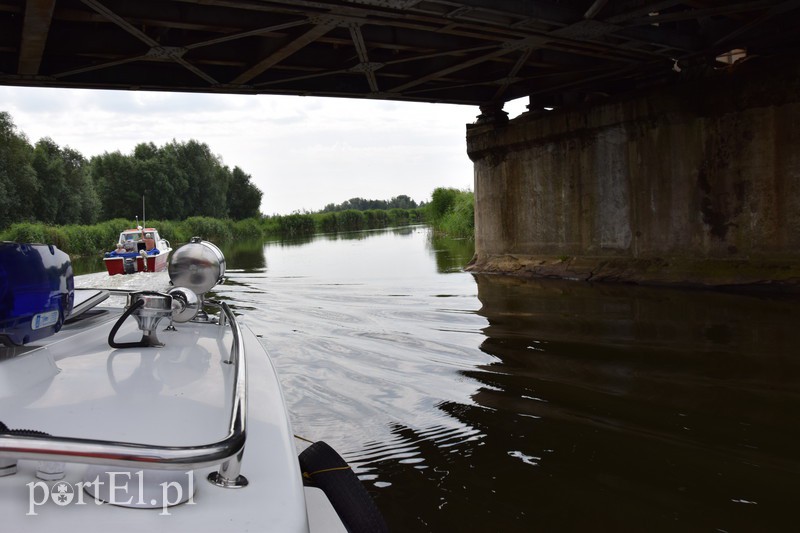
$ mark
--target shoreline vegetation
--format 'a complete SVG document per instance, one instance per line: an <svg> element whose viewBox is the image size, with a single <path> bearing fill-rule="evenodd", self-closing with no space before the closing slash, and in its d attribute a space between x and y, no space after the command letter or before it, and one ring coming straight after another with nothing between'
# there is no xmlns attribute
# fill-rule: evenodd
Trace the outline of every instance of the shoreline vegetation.
<svg viewBox="0 0 800 533"><path fill-rule="evenodd" d="M351 209L324 212L254 217L238 220L195 216L179 221L149 219L145 221L148 227L156 227L162 236L175 245L197 236L220 243L249 239L289 239L308 236L319 233L333 233L375 229L425 223L431 225L437 234L469 239L474 237L473 192L454 189L438 188L433 193L431 202L420 207L405 209L400 208L359 210ZM121 231L134 226L136 222L125 218L117 218L90 225L52 225L36 222L17 223L0 232L0 240L18 242L38 242L52 244L75 257L98 255L112 249Z"/></svg>
<svg viewBox="0 0 800 533"><path fill-rule="evenodd" d="M222 243L244 239L288 239L316 234L364 230L423 223L431 225L437 234L458 238L474 238L474 197L471 191L436 187L429 203L419 205L405 194L386 200L351 199L339 204L328 204L322 211L265 216L258 211L264 193L251 181L251 176L238 167L230 168L203 143L194 140L164 144L141 143L129 154L114 152L88 158L71 148L58 146L52 139L44 138L33 144L16 128L9 112L0 112L0 241L51 243L73 256L89 256L103 253L114 247L120 231L136 226L130 209L147 198L148 227L157 227L161 235L174 244L186 242L194 235Z"/></svg>
<svg viewBox="0 0 800 533"><path fill-rule="evenodd" d="M190 217L182 221L156 220L148 218L145 222L148 227L156 227L161 235L174 245L187 242L195 235L217 243L227 243L235 240L258 239L289 239L316 234L374 229L425 222L421 210L417 209L395 209L388 211L344 211L336 213L319 213L293 214L284 216L256 217L240 220L220 219L208 217ZM0 240L18 242L36 242L52 244L69 254L76 257L98 255L111 250L124 229L135 227L136 221L127 219L118 218L91 225L68 225L58 226L39 223L17 223L0 233Z"/></svg>

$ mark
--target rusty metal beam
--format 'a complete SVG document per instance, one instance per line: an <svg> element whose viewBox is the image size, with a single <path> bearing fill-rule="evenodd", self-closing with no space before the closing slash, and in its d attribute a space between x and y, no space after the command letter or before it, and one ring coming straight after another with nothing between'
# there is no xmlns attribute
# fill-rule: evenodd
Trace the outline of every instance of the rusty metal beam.
<svg viewBox="0 0 800 533"><path fill-rule="evenodd" d="M85 4L101 15L141 41L151 47L158 47L159 43L148 36L132 25L123 18L96 0L80 0Z"/></svg>
<svg viewBox="0 0 800 533"><path fill-rule="evenodd" d="M295 27L310 24L306 18L298 20L248 31L235 33L221 37L191 44L184 46L188 50L224 43L248 37L265 35L271 33Z"/></svg>
<svg viewBox="0 0 800 533"><path fill-rule="evenodd" d="M410 82L393 88L389 91L393 93L398 93L419 85L428 81L446 76L453 73L487 61L490 59L508 54L511 49L500 49L492 52L457 64L417 78Z"/></svg>
<svg viewBox="0 0 800 533"><path fill-rule="evenodd" d="M351 24L349 28L352 40L359 58L360 63L358 67L366 76L370 89L374 93L380 92L375 74L375 70L381 66L370 63L367 48L359 24Z"/></svg>
<svg viewBox="0 0 800 533"><path fill-rule="evenodd" d="M28 0L25 5L24 22L18 64L18 73L23 76L38 76L48 36L55 4L55 0Z"/></svg>
<svg viewBox="0 0 800 533"><path fill-rule="evenodd" d="M299 50L307 46L321 36L327 33L336 26L336 21L328 21L317 25L307 32L283 47L264 58L231 81L231 84L236 85L245 84L290 56Z"/></svg>
<svg viewBox="0 0 800 533"><path fill-rule="evenodd" d="M128 88L244 93L301 94L485 104L532 94L543 100L558 99L560 91L596 91L607 94L671 81L673 61L707 57L714 51L751 45L754 51L800 54L800 0L478 0L138 0L129 3L124 0L0 0L0 84Z"/></svg>
<svg viewBox="0 0 800 533"><path fill-rule="evenodd" d="M593 4L589 7L583 15L584 19L591 19L595 18L600 11L605 7L609 0L595 0Z"/></svg>
<svg viewBox="0 0 800 533"><path fill-rule="evenodd" d="M511 83L517 75L522 67L528 60L532 52L532 48L527 48L522 51L522 53L515 64L509 72L506 78L502 82L500 88L495 93L491 101L499 101L508 88Z"/></svg>
<svg viewBox="0 0 800 533"><path fill-rule="evenodd" d="M107 64L107 66L114 66L127 63L139 59L174 61L210 84L215 85L220 84L217 80L189 62L182 57L185 50L177 51L173 52L169 51L163 54L159 53L166 48L161 46L158 42L147 35L120 16L96 0L80 0L85 4L108 19L115 24L141 41L150 46L150 49L144 57L140 57L123 59L113 64Z"/></svg>

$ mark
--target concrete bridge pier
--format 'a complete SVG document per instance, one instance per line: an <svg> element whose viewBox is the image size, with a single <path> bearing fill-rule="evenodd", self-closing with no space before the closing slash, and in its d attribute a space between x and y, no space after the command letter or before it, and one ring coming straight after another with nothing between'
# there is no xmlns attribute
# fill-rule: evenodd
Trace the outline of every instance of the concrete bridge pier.
<svg viewBox="0 0 800 533"><path fill-rule="evenodd" d="M800 289L800 62L795 58L752 58L670 87L603 101L529 112L509 121L500 108L483 107L478 121L467 129L468 154L474 163L476 254L470 270L522 275L659 284L704 285L776 284Z"/></svg>

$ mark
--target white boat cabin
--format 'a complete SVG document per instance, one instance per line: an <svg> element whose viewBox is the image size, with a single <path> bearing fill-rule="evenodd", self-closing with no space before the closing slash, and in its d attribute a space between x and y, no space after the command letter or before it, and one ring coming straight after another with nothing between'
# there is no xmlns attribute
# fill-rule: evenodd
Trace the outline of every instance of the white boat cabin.
<svg viewBox="0 0 800 533"><path fill-rule="evenodd" d="M117 252L130 252L149 251L155 249L163 251L170 246L161 238L158 232L155 228L145 228L139 227L135 229L128 229L121 232L119 238L116 249Z"/></svg>

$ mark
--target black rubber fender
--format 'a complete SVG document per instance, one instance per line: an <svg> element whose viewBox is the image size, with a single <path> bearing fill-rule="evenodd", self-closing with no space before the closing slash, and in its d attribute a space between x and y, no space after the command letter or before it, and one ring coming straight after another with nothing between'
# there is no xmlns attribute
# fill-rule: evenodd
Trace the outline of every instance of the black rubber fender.
<svg viewBox="0 0 800 533"><path fill-rule="evenodd" d="M388 533L388 528L381 513L361 482L343 458L331 447L323 441L316 441L299 455L299 460L304 479L324 491L349 533Z"/></svg>

